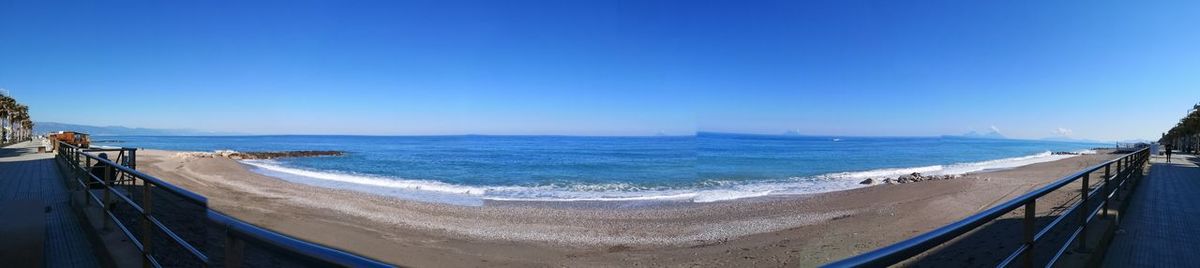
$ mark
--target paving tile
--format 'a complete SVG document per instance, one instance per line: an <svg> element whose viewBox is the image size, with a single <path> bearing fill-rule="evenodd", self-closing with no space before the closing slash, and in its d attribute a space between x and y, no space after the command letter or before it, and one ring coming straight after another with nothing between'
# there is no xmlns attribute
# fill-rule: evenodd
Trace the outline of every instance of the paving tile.
<svg viewBox="0 0 1200 268"><path fill-rule="evenodd" d="M1104 263L1104 267L1200 267L1200 248L1197 244L1200 239L1200 173L1200 167L1187 159L1198 159L1188 155L1176 155L1170 163L1165 163L1163 158L1154 159L1149 175L1143 178L1131 198L1127 215L1122 220L1120 228L1125 232L1117 234L1106 252Z"/></svg>
<svg viewBox="0 0 1200 268"><path fill-rule="evenodd" d="M22 143L0 149L0 202L9 200L40 199L48 206L45 216L46 230L44 253L46 267L100 267L99 263L92 252L92 247L77 219L68 204L67 189L55 164L52 154L35 154L31 143Z"/></svg>

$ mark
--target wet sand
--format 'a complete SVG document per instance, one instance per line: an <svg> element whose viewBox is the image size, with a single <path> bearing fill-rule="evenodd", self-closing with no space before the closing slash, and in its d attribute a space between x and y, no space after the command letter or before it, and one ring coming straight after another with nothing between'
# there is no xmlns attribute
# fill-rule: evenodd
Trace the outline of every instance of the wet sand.
<svg viewBox="0 0 1200 268"><path fill-rule="evenodd" d="M351 251L391 263L420 267L525 267L732 266L777 267L814 266L877 248L950 223L1081 169L1118 156L1106 154L1086 155L999 171L969 174L963 178L869 187L828 193L751 198L709 203L656 204L601 202L490 202L480 207L472 207L418 202L356 192L297 184L251 172L248 166L225 158L176 157L176 152L145 150L138 153L140 170L208 197L210 207L248 222L303 239ZM1061 205L1075 201L1077 191L1062 190L1043 198L1039 207L1039 215L1055 214Z"/></svg>

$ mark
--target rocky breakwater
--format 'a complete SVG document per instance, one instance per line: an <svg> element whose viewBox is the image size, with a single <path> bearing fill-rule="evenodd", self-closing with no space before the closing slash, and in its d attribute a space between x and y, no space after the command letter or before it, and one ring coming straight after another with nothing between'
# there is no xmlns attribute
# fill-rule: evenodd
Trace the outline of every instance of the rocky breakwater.
<svg viewBox="0 0 1200 268"><path fill-rule="evenodd" d="M914 173L902 175L895 178L873 178L864 180L859 184L869 185L879 183L879 182L887 184L898 184L936 180L948 180L962 177L962 175L925 175L915 172Z"/></svg>
<svg viewBox="0 0 1200 268"><path fill-rule="evenodd" d="M214 152L189 152L176 154L176 157L211 158L216 157L220 157L238 160L258 160L284 158L307 157L340 156L345 155L345 152L339 151L288 151L266 152L241 152L229 150L219 150Z"/></svg>

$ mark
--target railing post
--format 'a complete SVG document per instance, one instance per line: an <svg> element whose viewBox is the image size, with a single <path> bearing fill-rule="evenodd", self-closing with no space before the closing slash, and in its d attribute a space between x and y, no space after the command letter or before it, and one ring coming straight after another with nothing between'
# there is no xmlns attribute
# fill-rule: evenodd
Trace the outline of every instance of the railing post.
<svg viewBox="0 0 1200 268"><path fill-rule="evenodd" d="M1138 170L1138 169L1139 168L1134 166L1136 161L1135 162L1136 155L1133 155L1125 157L1126 165L1128 179L1132 179L1135 174ZM1129 189L1131 183L1127 183L1126 189Z"/></svg>
<svg viewBox="0 0 1200 268"><path fill-rule="evenodd" d="M69 167L70 177L64 179L78 179L78 170L74 167L78 165L67 162L66 159L65 152L61 151L56 151L56 159L60 165L68 165L67 168ZM66 181L69 190L74 191L76 186L70 180Z"/></svg>
<svg viewBox="0 0 1200 268"><path fill-rule="evenodd" d="M101 215L102 219L103 217L104 227L105 230L109 230L112 224L107 214L111 211L111 185L108 184L111 178L112 166L106 164L104 170L103 180L101 184L104 188L103 196L102 200L104 203L102 204L103 212Z"/></svg>
<svg viewBox="0 0 1200 268"><path fill-rule="evenodd" d="M1023 255L1024 265L1026 268L1034 267L1034 254L1036 227L1036 199L1028 201L1030 202L1025 205L1024 232L1024 239L1026 246L1026 250Z"/></svg>
<svg viewBox="0 0 1200 268"><path fill-rule="evenodd" d="M1131 155L1129 158L1129 162L1128 164L1130 168L1131 176L1136 175L1139 169L1140 169L1140 165L1139 156L1135 155Z"/></svg>
<svg viewBox="0 0 1200 268"><path fill-rule="evenodd" d="M1124 168L1128 168L1129 167L1128 162L1128 156L1125 156L1120 159L1120 161L1121 163Z"/></svg>
<svg viewBox="0 0 1200 268"><path fill-rule="evenodd" d="M1081 226L1081 230L1078 237L1079 243L1077 250L1077 252L1083 252L1087 251L1086 242L1088 228L1087 227L1088 223L1087 220L1091 213L1089 205L1089 181L1091 172L1088 172L1082 175L1081 199L1080 208L1083 208L1079 213L1079 223Z"/></svg>
<svg viewBox="0 0 1200 268"><path fill-rule="evenodd" d="M1104 178L1103 191L1102 189L1103 197L1103 203L1102 218L1107 220L1109 213L1109 198L1111 193L1110 178L1110 164L1105 164Z"/></svg>
<svg viewBox="0 0 1200 268"><path fill-rule="evenodd" d="M238 268L242 266L244 250L244 242L234 236L228 226L226 226L226 231L224 266L227 268Z"/></svg>
<svg viewBox="0 0 1200 268"><path fill-rule="evenodd" d="M92 179L90 169L92 165L90 158L85 158L86 164L85 166L81 167L78 166L78 154L76 154L76 158L71 161L78 167L78 171L84 178L81 186L84 193L84 197L85 205L89 205L91 200L90 195L90 187L87 183ZM80 184L79 178L77 175L75 184Z"/></svg>
<svg viewBox="0 0 1200 268"><path fill-rule="evenodd" d="M67 182L66 182L72 191L76 190L75 184L72 180L77 180L79 175L78 168L78 163L73 163L68 161L67 152L63 151L59 151L57 152L60 163L67 166L70 170L70 174L71 176Z"/></svg>
<svg viewBox="0 0 1200 268"><path fill-rule="evenodd" d="M1133 157L1127 156L1122 159L1125 163L1127 169L1128 168L1132 167L1133 163L1132 158Z"/></svg>
<svg viewBox="0 0 1200 268"><path fill-rule="evenodd" d="M91 173L90 171L91 165L90 158L83 157L83 159L80 159L81 155L77 149L70 149L73 153L72 152L73 157L70 162L74 164L81 177L75 177L75 184L85 183L80 187L83 187L85 191L89 189L85 181L92 179L89 177ZM86 165L80 166L86 161Z"/></svg>
<svg viewBox="0 0 1200 268"><path fill-rule="evenodd" d="M1124 168L1122 164L1123 162L1122 160L1118 160L1117 162L1116 160L1117 165L1117 169L1116 169L1118 178L1119 177L1123 177L1121 178L1121 182L1122 186L1121 189L1124 189L1124 185L1126 181L1127 178L1122 176L1124 172Z"/></svg>
<svg viewBox="0 0 1200 268"><path fill-rule="evenodd" d="M152 204L151 190L150 185L143 182L143 195L142 206L143 210L141 224L142 231L141 238L143 249L143 267L151 267L150 259L152 254L152 232L150 218L151 218L153 205Z"/></svg>
<svg viewBox="0 0 1200 268"><path fill-rule="evenodd" d="M1140 163L1139 167L1140 173L1139 171L1139 176L1141 176L1144 174L1144 170L1146 166L1149 162L1149 155L1147 151L1144 155L1139 156L1139 163Z"/></svg>
<svg viewBox="0 0 1200 268"><path fill-rule="evenodd" d="M129 150L129 158L128 163L130 164L127 166L131 169L137 170L136 169L137 164L136 159L136 149L133 149Z"/></svg>

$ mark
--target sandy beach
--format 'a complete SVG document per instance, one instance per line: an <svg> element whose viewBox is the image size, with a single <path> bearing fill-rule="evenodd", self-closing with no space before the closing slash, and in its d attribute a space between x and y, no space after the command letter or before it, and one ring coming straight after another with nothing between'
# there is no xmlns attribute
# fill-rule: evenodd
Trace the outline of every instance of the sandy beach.
<svg viewBox="0 0 1200 268"><path fill-rule="evenodd" d="M647 266L690 267L739 266L772 267L815 266L883 246L960 219L1083 168L1118 156L1110 154L1085 155L1005 170L968 174L962 178L877 186L818 194L761 197L708 203L680 203L658 204L607 202L493 202L477 207L418 202L343 190L323 188L289 182L250 171L248 166L226 158L183 157L172 151L142 150L138 155L140 170L208 197L210 207L243 220L290 235L404 266L429 267L540 267L561 266L582 267ZM1057 213L1062 204L1073 202L1078 190L1073 188L1045 196L1050 205L1040 206L1039 216Z"/></svg>

